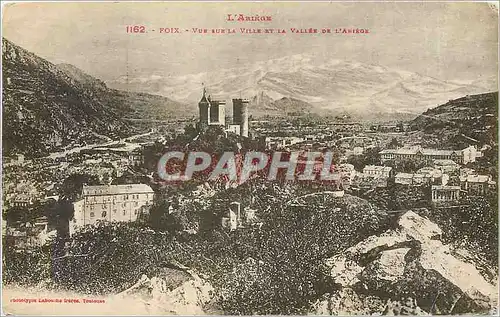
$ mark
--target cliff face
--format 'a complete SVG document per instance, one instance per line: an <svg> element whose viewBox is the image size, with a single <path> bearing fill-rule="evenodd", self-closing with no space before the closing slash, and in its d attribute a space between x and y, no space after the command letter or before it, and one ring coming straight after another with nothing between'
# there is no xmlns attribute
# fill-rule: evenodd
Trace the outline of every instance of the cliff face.
<svg viewBox="0 0 500 317"><path fill-rule="evenodd" d="M498 288L483 277L474 264L468 262L454 250L440 241L441 229L429 220L409 211L399 218L398 228L377 236L372 236L341 253L327 260L327 264L331 269L331 275L341 290L333 295L326 295L314 305L313 312L317 314L372 314L376 313L393 314L410 314L414 315L434 314L487 313L497 306Z"/></svg>
<svg viewBox="0 0 500 317"><path fill-rule="evenodd" d="M107 137L115 139L133 134L138 130L130 123L136 121L123 119L148 120L163 120L179 114L187 115L185 111L180 111L184 106L165 97L110 89L101 81L87 74L69 63L56 65L2 38L3 106L3 156L23 154L29 157L44 156L54 151L59 151L64 147L84 143L93 143L101 141Z"/></svg>
<svg viewBox="0 0 500 317"><path fill-rule="evenodd" d="M4 125L3 144L4 155L20 153L30 156L40 156L45 155L52 150L74 143L97 141L95 133L112 137L129 134L130 128L113 109L106 106L99 91L93 87L82 84L51 63L2 38L3 46L3 121Z"/></svg>

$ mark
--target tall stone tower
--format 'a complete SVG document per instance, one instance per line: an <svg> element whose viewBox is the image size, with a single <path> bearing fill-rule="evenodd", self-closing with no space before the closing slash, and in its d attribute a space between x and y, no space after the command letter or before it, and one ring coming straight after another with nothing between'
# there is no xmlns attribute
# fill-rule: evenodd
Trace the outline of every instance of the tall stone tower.
<svg viewBox="0 0 500 317"><path fill-rule="evenodd" d="M203 94L201 100L200 100L198 105L199 109L199 122L201 127L203 128L207 127L210 123L210 102L206 95L206 90L207 89L203 88Z"/></svg>
<svg viewBox="0 0 500 317"><path fill-rule="evenodd" d="M221 100L212 100L210 94L208 96L204 87L202 97L198 104L199 110L199 124L201 128L205 128L210 125L216 125L225 126L225 101Z"/></svg>
<svg viewBox="0 0 500 317"><path fill-rule="evenodd" d="M248 107L249 101L250 100L238 98L240 99L232 99L233 105L233 123L239 125L240 127L240 135L247 137L248 137L248 131L249 133L248 124Z"/></svg>
<svg viewBox="0 0 500 317"><path fill-rule="evenodd" d="M209 110L210 118L210 125L220 125L224 126L225 124L225 101L219 100L213 100L209 99L210 105L210 112Z"/></svg>

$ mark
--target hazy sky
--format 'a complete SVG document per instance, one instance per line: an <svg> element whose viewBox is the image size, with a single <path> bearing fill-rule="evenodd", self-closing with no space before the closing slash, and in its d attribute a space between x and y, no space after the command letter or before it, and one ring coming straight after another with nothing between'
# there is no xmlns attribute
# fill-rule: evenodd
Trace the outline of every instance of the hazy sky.
<svg viewBox="0 0 500 317"><path fill-rule="evenodd" d="M20 3L4 7L3 36L17 44L55 63L70 63L103 80L108 80L124 75L128 71L131 76L157 75L174 76L237 66L245 63L303 53L312 53L318 56L351 60L412 71L442 79L479 79L496 75L498 67L498 13L484 3L261 3L92 3ZM230 28L251 27L288 29L288 34L244 35L240 34L220 35L197 35L186 32L179 34L158 34L160 27L199 28ZM307 35L290 33L290 27L337 28L344 27L367 28L371 31L369 35ZM226 22L227 13L272 16L272 22ZM144 25L149 32L145 34L126 34L126 25Z"/></svg>

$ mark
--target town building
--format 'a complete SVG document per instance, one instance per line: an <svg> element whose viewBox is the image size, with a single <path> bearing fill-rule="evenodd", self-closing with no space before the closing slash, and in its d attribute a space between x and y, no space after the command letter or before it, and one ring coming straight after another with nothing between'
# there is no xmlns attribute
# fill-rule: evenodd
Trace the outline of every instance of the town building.
<svg viewBox="0 0 500 317"><path fill-rule="evenodd" d="M304 142L305 139L301 137L296 137L293 136L289 137L265 137L265 142L266 148L284 148L288 146L294 145L299 143Z"/></svg>
<svg viewBox="0 0 500 317"><path fill-rule="evenodd" d="M82 192L81 198L74 203L74 216L70 223L70 235L76 228L94 224L98 221L106 221L127 222L136 220L141 211L146 210L153 204L154 193L150 186L143 184L128 184L124 185L112 185L84 186Z"/></svg>
<svg viewBox="0 0 500 317"><path fill-rule="evenodd" d="M448 186L434 185L432 186L431 187L431 193L432 201L435 202L457 201L460 197L460 186Z"/></svg>
<svg viewBox="0 0 500 317"><path fill-rule="evenodd" d="M228 209L221 221L222 228L227 230L232 231L239 229L247 228L256 226L259 227L263 224L260 222L255 214L256 210L251 208L248 206L245 207L242 213L241 207L241 203L237 202L231 202Z"/></svg>
<svg viewBox="0 0 500 317"><path fill-rule="evenodd" d="M429 184L434 185L447 185L449 179L449 175L443 174L440 170L429 167L426 167L419 170L415 173L406 173L400 172L395 175L395 183L398 184L418 186Z"/></svg>
<svg viewBox="0 0 500 317"><path fill-rule="evenodd" d="M413 173L406 173L400 172L395 175L395 183L398 184L409 185L413 185Z"/></svg>
<svg viewBox="0 0 500 317"><path fill-rule="evenodd" d="M20 248L29 248L43 245L52 238L56 237L56 230L50 231L47 219L45 216L37 217L33 222L20 222L8 225L6 223L3 233L6 245L13 246Z"/></svg>
<svg viewBox="0 0 500 317"><path fill-rule="evenodd" d="M482 195L486 194L492 190L494 190L496 186L496 182L492 180L491 176L487 175L472 175L468 174L470 175L465 175L460 177L460 185L462 189L472 194Z"/></svg>
<svg viewBox="0 0 500 317"><path fill-rule="evenodd" d="M226 215L222 219L222 227L229 230L229 231L233 231L237 229L242 226L241 209L241 204L238 202L232 202L230 205Z"/></svg>
<svg viewBox="0 0 500 317"><path fill-rule="evenodd" d="M369 165L365 166L362 173L368 176L379 177L383 177L388 178L392 176L392 167L384 166Z"/></svg>
<svg viewBox="0 0 500 317"><path fill-rule="evenodd" d="M128 164L131 166L140 166L144 164L144 157L142 152L140 149L136 149L132 151L131 151L128 156Z"/></svg>
<svg viewBox="0 0 500 317"><path fill-rule="evenodd" d="M382 162L393 160L397 161L404 160L426 161L431 162L435 160L451 160L460 164L466 164L470 162L475 162L477 150L473 145L461 150L450 150L428 149L417 147L394 149L387 149L379 152L380 156Z"/></svg>
<svg viewBox="0 0 500 317"><path fill-rule="evenodd" d="M434 168L441 170L442 173L453 173L459 170L459 165L455 162L452 160L434 160Z"/></svg>
<svg viewBox="0 0 500 317"><path fill-rule="evenodd" d="M346 163L345 163L338 165L338 170L342 176L342 181L344 185L351 185L357 173L354 167L354 165Z"/></svg>
<svg viewBox="0 0 500 317"><path fill-rule="evenodd" d="M241 129L240 125L234 124L230 124L226 129L227 132L230 132L239 135L241 135Z"/></svg>
<svg viewBox="0 0 500 317"><path fill-rule="evenodd" d="M416 172L416 174L422 174L425 179L425 181L435 185L447 185L447 184L449 180L449 175L445 173L444 173L439 169L438 169L431 167L423 167Z"/></svg>
<svg viewBox="0 0 500 317"><path fill-rule="evenodd" d="M364 151L364 148L362 147L356 146L355 148L354 146L352 153L353 151L353 155L362 155Z"/></svg>

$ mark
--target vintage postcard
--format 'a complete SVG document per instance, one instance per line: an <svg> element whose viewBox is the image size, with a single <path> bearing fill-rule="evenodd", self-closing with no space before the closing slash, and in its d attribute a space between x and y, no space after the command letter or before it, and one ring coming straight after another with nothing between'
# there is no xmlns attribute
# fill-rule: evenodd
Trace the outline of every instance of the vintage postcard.
<svg viewBox="0 0 500 317"><path fill-rule="evenodd" d="M2 314L21 315L498 315L498 2L68 2L13 2L2 4Z"/></svg>

